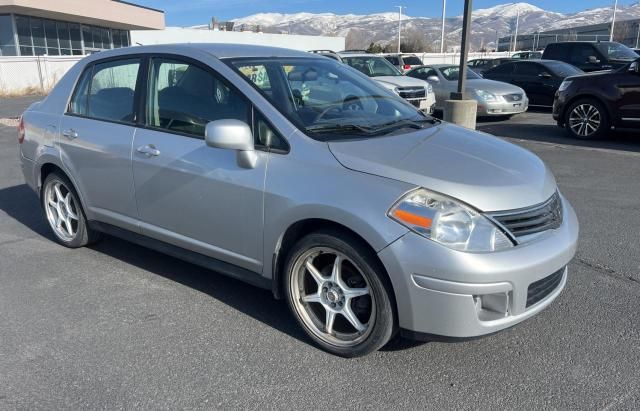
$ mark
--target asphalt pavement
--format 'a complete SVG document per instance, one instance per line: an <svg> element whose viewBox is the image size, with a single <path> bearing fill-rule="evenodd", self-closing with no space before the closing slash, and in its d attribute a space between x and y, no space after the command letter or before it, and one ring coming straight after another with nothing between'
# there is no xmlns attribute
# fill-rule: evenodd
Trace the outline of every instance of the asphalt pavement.
<svg viewBox="0 0 640 411"><path fill-rule="evenodd" d="M368 357L350 360L335 357L316 349L296 326L284 302L274 300L270 293L156 252L110 237L95 246L72 251L56 244L43 219L36 196L25 185L19 167L15 129L0 125L0 409L230 409L392 408L397 409L640 409L640 136L616 133L607 141L585 143L569 139L554 124L548 112L525 113L507 121L480 122L478 129L506 137L539 155L553 171L563 194L571 201L581 222L581 238L576 258L569 266L570 275L566 289L548 310L514 328L484 338L454 343L417 343L398 339ZM1 116L17 116L31 99L0 100Z"/></svg>

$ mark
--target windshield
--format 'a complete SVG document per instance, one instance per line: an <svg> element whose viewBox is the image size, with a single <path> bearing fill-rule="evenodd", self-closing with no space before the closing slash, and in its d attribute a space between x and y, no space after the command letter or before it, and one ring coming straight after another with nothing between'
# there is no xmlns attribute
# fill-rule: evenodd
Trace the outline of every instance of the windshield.
<svg viewBox="0 0 640 411"><path fill-rule="evenodd" d="M595 43L598 50L609 59L616 59L633 60L639 57L633 50L622 44L613 42L608 43Z"/></svg>
<svg viewBox="0 0 640 411"><path fill-rule="evenodd" d="M343 57L343 62L370 77L385 76L400 76L402 75L399 70L384 58L376 56L360 56L356 57Z"/></svg>
<svg viewBox="0 0 640 411"><path fill-rule="evenodd" d="M440 67L439 70L445 79L449 81L457 81L459 78L459 66L448 66L446 67ZM481 79L481 77L473 71L467 68L466 73L466 79Z"/></svg>
<svg viewBox="0 0 640 411"><path fill-rule="evenodd" d="M558 61L547 61L545 64L547 68L548 68L554 73L560 77L566 77L580 74L584 73L582 70L570 64Z"/></svg>
<svg viewBox="0 0 640 411"><path fill-rule="evenodd" d="M249 83L260 91L276 108L299 128L311 137L323 141L351 138L363 138L403 132L428 127L436 121L425 115L395 94L343 64L324 58L272 58L252 59L244 58L224 60L227 64L236 69Z"/></svg>

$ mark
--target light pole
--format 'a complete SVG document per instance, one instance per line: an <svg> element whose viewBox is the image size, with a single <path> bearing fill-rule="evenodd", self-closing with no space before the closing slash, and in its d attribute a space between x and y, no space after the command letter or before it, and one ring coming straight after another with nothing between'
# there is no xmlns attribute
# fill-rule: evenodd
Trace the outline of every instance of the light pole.
<svg viewBox="0 0 640 411"><path fill-rule="evenodd" d="M444 46L445 38L444 40L445 34L445 26L446 6L446 0L443 0L442 13L442 20L441 35L440 54L444 53Z"/></svg>
<svg viewBox="0 0 640 411"><path fill-rule="evenodd" d="M609 41L613 41L614 37L615 17L616 19L617 6L618 0L615 0L614 5L613 13L612 18L611 29Z"/></svg>
<svg viewBox="0 0 640 411"><path fill-rule="evenodd" d="M401 53L401 29L402 13L402 9L405 8L406 10L406 7L402 6L394 6L397 7L399 9L398 20L398 53Z"/></svg>
<svg viewBox="0 0 640 411"><path fill-rule="evenodd" d="M640 21L638 25L638 30L636 39L636 43L635 48L640 48Z"/></svg>
<svg viewBox="0 0 640 411"><path fill-rule="evenodd" d="M517 38L518 34L520 10L518 9L517 11L516 22L514 39L513 44L513 52L515 52L517 47Z"/></svg>

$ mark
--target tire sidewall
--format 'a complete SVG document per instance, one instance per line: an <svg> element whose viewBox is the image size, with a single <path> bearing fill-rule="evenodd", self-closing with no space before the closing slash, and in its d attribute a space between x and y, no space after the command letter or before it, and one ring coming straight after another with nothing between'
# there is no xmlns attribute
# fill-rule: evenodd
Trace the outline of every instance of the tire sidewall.
<svg viewBox="0 0 640 411"><path fill-rule="evenodd" d="M565 127L568 133L574 138L584 140L600 139L600 138L604 137L605 132L609 129L609 123L608 114L601 103L592 99L579 99L571 104L566 112L565 119ZM582 104L589 104L595 107L600 114L601 121L599 127L595 132L588 136L582 136L575 133L571 128L569 122L570 115L575 108Z"/></svg>
<svg viewBox="0 0 640 411"><path fill-rule="evenodd" d="M46 177L41 189L41 205L44 216L57 242L69 248L76 248L84 246L88 243L88 228L86 223L86 219L83 208L73 184L69 180L69 179L55 172L53 172ZM66 241L57 235L50 223L46 213L46 199L44 194L47 186L56 182L61 182L69 191L77 208L78 220L78 230L74 238L70 241Z"/></svg>
<svg viewBox="0 0 640 411"><path fill-rule="evenodd" d="M356 357L365 355L380 348L386 344L396 331L395 320L394 301L390 295L391 291L381 278L382 274L377 271L381 269L370 256L370 252L364 247L355 238L330 232L316 232L306 236L296 243L288 254L285 267L284 286L287 301L290 309L299 325L318 347L326 351L344 357ZM358 266L367 279L376 304L376 312L374 324L370 334L363 342L351 347L341 347L330 344L315 336L298 314L294 304L292 292L290 288L292 275L295 275L293 268L297 259L308 249L319 246L331 248L343 253L354 263Z"/></svg>

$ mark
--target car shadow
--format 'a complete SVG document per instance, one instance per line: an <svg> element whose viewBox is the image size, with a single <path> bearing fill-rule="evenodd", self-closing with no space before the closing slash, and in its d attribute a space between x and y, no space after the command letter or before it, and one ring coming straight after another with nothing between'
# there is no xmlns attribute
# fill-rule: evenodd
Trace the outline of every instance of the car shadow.
<svg viewBox="0 0 640 411"><path fill-rule="evenodd" d="M246 315L261 322L306 344L312 343L292 316L285 301L275 299L270 291L253 286L207 269L115 237L107 236L102 240L88 248L151 273L158 275L182 285L206 294ZM54 241L54 238L45 220L36 195L26 184L0 189L0 210L35 233ZM424 343L395 337L384 347L382 351L396 351L415 347Z"/></svg>

